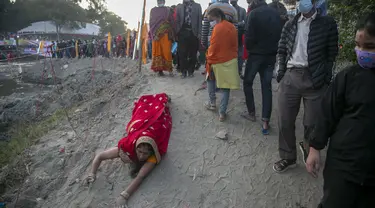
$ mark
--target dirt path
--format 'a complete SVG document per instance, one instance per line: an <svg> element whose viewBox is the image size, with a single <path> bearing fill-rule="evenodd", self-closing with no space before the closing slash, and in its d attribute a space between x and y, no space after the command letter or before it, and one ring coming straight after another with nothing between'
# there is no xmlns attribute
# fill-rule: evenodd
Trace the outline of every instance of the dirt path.
<svg viewBox="0 0 375 208"><path fill-rule="evenodd" d="M44 137L32 148L33 156L32 172L25 184L19 198L19 204L30 204L30 207L73 207L112 207L116 197L129 183L128 167L117 160L103 162L97 176L97 181L89 188L82 186L81 181L89 171L91 160L95 153L116 145L123 133L130 116L133 101L141 94L166 92L172 96L172 105L173 129L168 152L164 160L145 181L129 202L129 208L271 208L315 208L321 196L322 183L321 179L312 179L306 172L301 159L297 168L284 174L273 173L272 164L278 159L277 124L276 119L277 109L273 109L273 116L271 124L273 128L270 136L262 136L260 132L260 123L252 123L241 118L239 114L245 110L243 91L232 91L230 100L228 121L220 123L217 115L204 109L203 104L208 96L206 91L201 91L194 96L195 90L199 88L203 77L197 73L195 78L181 80L178 76L173 78L167 77L163 78L155 77L147 71L144 76L132 75L133 88L126 88L126 80L96 99L86 106L80 106L72 119L81 135L76 137L66 121L62 121L61 126ZM222 128L228 129L230 138L226 141L215 139L215 134ZM260 112L260 85L258 79L254 85L256 107ZM301 140L302 130L300 124L297 127L297 137ZM64 147L64 154L59 151ZM297 123L301 122L300 117ZM89 128L89 132L84 130Z"/></svg>

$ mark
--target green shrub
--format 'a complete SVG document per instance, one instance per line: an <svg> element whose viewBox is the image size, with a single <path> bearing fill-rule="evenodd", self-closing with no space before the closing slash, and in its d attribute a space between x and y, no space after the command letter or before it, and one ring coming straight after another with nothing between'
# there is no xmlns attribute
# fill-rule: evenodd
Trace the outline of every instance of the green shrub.
<svg viewBox="0 0 375 208"><path fill-rule="evenodd" d="M336 20L338 24L339 32L339 43L342 47L339 53L338 60L351 61L356 61L356 56L354 52L355 42L354 40L357 21L363 18L370 12L375 12L375 0L328 0L329 4L329 14L333 16Z"/></svg>

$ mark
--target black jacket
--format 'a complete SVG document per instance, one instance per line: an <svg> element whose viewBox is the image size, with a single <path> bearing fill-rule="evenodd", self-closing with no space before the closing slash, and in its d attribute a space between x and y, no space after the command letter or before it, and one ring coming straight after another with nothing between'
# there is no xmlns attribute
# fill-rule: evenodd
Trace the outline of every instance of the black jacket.
<svg viewBox="0 0 375 208"><path fill-rule="evenodd" d="M272 8L273 8L279 13L282 23L283 27L284 25L288 20L288 15L286 7L282 3L278 2L273 2L267 5Z"/></svg>
<svg viewBox="0 0 375 208"><path fill-rule="evenodd" d="M338 53L338 31L336 22L331 16L321 16L319 10L316 18L311 22L307 48L308 58L308 66L314 86L317 90L326 84L330 83L332 76L332 71L336 57ZM282 31L278 49L278 60L279 68L277 80L279 82L284 75L287 68L287 63L290 59L293 51L293 47L295 43L295 39L297 32L297 23L302 13L299 13L291 20L286 23Z"/></svg>
<svg viewBox="0 0 375 208"><path fill-rule="evenodd" d="M245 34L245 42L249 55L277 55L278 41L279 41L282 28L280 16L278 12L274 9L270 7L264 2L254 6L251 11L248 15L246 23Z"/></svg>
<svg viewBox="0 0 375 208"><path fill-rule="evenodd" d="M312 138L310 138L310 146L318 150L323 149L327 144L330 137L326 163L326 168L341 172L346 179L355 183L364 185L375 186L375 95L372 90L375 89L375 69L370 70L361 68L358 64L338 73L324 95L321 105L321 113L317 112L320 116Z"/></svg>

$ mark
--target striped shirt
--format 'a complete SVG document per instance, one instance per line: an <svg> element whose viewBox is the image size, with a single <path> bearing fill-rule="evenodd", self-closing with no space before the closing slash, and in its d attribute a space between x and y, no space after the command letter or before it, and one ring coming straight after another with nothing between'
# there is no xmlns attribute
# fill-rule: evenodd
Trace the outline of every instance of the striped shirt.
<svg viewBox="0 0 375 208"><path fill-rule="evenodd" d="M238 21L237 10L232 6L228 3L218 2L209 6L205 12L202 24L201 43L206 48L208 48L208 44L209 38L211 35L213 29L210 25L207 15L211 9L216 8L217 8L221 9L224 13L226 17L226 20L234 24L237 30L238 28Z"/></svg>

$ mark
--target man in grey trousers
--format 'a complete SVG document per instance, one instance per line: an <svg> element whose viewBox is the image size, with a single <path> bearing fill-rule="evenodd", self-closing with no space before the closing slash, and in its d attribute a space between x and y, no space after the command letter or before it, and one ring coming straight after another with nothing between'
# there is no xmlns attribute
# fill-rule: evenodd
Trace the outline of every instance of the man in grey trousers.
<svg viewBox="0 0 375 208"><path fill-rule="evenodd" d="M316 116L319 109L322 96L331 80L334 63L338 52L338 34L337 25L334 19L328 16L322 16L319 11L314 6L315 0L301 0L299 6L300 13L291 20L286 23L283 29L279 43L278 54L278 62L279 68L277 76L277 81L279 82L278 103L278 107L279 115L278 119L279 129L279 154L281 159L275 163L273 167L274 171L279 173L296 166L297 153L296 148L295 123L302 99L304 106L304 114L303 118L304 132L304 138L305 142L300 143L300 149L302 150L304 163L308 155L308 142L314 134L312 134L316 125Z"/></svg>

